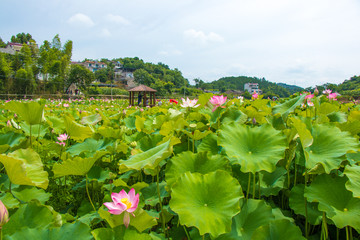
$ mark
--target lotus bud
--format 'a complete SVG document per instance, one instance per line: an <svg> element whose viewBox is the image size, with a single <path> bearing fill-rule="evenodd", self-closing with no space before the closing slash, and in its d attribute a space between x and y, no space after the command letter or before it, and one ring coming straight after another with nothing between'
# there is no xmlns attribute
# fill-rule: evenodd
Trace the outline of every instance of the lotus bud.
<svg viewBox="0 0 360 240"><path fill-rule="evenodd" d="M315 87L314 94L316 96L318 96L319 92L320 91L316 88Z"/></svg>
<svg viewBox="0 0 360 240"><path fill-rule="evenodd" d="M7 223L9 219L9 214L7 209L4 204L3 204L1 200L0 201L0 229L1 229L3 225Z"/></svg>
<svg viewBox="0 0 360 240"><path fill-rule="evenodd" d="M137 146L137 142L135 141L134 141L130 143L130 145L133 149L134 148Z"/></svg>

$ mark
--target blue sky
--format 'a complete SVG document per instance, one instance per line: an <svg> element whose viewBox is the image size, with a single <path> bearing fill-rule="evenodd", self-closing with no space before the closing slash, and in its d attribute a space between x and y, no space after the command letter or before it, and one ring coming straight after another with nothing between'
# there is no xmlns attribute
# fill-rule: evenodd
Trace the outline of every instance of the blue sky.
<svg viewBox="0 0 360 240"><path fill-rule="evenodd" d="M199 78L207 82L226 76L253 76L266 79L273 82L282 82L306 87L328 83L340 83L349 78L360 73L360 30L360 1L356 0L227 0L220 1L210 0L136 0L128 1L116 0L88 1L78 0L19 0L15 1L2 1L0 19L0 36L5 42L10 40L11 36L21 32L30 33L39 45L59 34L63 44L68 40L73 40L73 60L127 57L138 57L147 62L162 62L173 68L178 68L191 83L194 78Z"/></svg>

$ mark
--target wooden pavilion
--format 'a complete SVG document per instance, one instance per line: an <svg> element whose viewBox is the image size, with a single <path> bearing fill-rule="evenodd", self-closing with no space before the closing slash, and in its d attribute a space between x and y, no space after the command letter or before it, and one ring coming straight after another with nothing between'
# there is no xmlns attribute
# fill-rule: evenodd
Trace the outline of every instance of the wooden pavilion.
<svg viewBox="0 0 360 240"><path fill-rule="evenodd" d="M135 94L137 94L138 100L137 104L141 105L141 100L143 103L143 107L150 106L152 107L155 106L155 96L156 90L153 89L145 85L140 85L138 86L128 90L129 92L129 102L131 106L135 106Z"/></svg>

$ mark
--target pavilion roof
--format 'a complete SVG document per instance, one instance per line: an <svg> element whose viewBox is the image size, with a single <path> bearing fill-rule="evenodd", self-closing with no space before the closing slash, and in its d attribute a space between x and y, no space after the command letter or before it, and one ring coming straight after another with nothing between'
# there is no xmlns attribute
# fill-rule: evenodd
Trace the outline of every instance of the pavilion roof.
<svg viewBox="0 0 360 240"><path fill-rule="evenodd" d="M138 86L128 90L130 92L157 92L157 91L145 85L140 85Z"/></svg>

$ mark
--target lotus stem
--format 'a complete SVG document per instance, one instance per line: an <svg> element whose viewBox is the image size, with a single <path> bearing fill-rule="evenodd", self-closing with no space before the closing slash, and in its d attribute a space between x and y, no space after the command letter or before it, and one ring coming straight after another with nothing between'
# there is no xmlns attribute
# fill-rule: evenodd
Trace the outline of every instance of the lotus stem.
<svg viewBox="0 0 360 240"><path fill-rule="evenodd" d="M305 235L308 240L308 218L307 203L307 199L305 196ZM308 178L308 174L306 170L305 175L305 186L306 188Z"/></svg>
<svg viewBox="0 0 360 240"><path fill-rule="evenodd" d="M193 153L195 153L195 142L194 137L192 142L193 144Z"/></svg>
<svg viewBox="0 0 360 240"><path fill-rule="evenodd" d="M322 221L322 225L321 236L322 236L321 238L325 240L328 239L328 231L326 219L325 212L323 212Z"/></svg>
<svg viewBox="0 0 360 240"><path fill-rule="evenodd" d="M158 165L157 178L157 189L159 200L160 208L161 212L160 213L162 217L162 227L166 238L166 234L165 217L163 211L163 209L161 197L160 193L159 178L160 167Z"/></svg>
<svg viewBox="0 0 360 240"><path fill-rule="evenodd" d="M296 158L294 160L294 188L296 186L297 178L297 171Z"/></svg>
<svg viewBox="0 0 360 240"><path fill-rule="evenodd" d="M251 172L249 172L248 186L247 189L246 200L248 200L250 190L251 178Z"/></svg>
<svg viewBox="0 0 360 240"><path fill-rule="evenodd" d="M255 194L256 190L255 186L256 188L256 171L253 176L253 199L255 199Z"/></svg>
<svg viewBox="0 0 360 240"><path fill-rule="evenodd" d="M186 234L188 240L192 240L191 239L187 230L184 224L183 227Z"/></svg>
<svg viewBox="0 0 360 240"><path fill-rule="evenodd" d="M258 188L259 197L259 201L261 198L261 193L260 180L260 171L258 174L258 186L259 190Z"/></svg>
<svg viewBox="0 0 360 240"><path fill-rule="evenodd" d="M87 195L92 206L95 212L97 211L91 199L88 188L88 177L86 173L86 189Z"/></svg>
<svg viewBox="0 0 360 240"><path fill-rule="evenodd" d="M350 239L348 226L345 227L346 231L346 239L349 240Z"/></svg>
<svg viewBox="0 0 360 240"><path fill-rule="evenodd" d="M32 124L30 124L30 145L32 149Z"/></svg>

